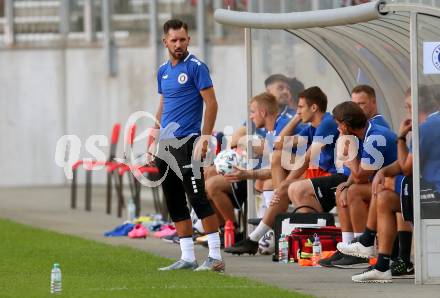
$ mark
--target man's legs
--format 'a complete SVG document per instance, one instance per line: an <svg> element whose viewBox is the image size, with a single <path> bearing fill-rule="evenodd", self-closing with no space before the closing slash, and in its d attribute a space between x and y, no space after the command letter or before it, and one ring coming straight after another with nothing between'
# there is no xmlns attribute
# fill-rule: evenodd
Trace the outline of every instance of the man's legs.
<svg viewBox="0 0 440 298"><path fill-rule="evenodd" d="M379 253L376 265L370 270L352 277L352 280L356 282L391 282L391 272L389 269L392 249L397 230L396 213L400 211L400 200L398 195L394 191L388 190L384 190L377 195L377 218Z"/></svg>
<svg viewBox="0 0 440 298"><path fill-rule="evenodd" d="M323 208L317 199L315 193L312 183L310 179L303 179L305 180L300 180L293 183L289 186L288 191L288 196L293 205L298 206L306 205L311 207L315 209L315 210L319 212L323 212ZM313 210L307 208L303 208L298 210L298 212L305 213L309 213Z"/></svg>
<svg viewBox="0 0 440 298"><path fill-rule="evenodd" d="M345 189L341 191L337 190L336 195L336 202L339 221L342 233L342 242L347 244L351 242L352 241L354 237L353 233L353 229L350 218L350 211L348 206L342 204L343 200L347 201L347 197L348 189Z"/></svg>
<svg viewBox="0 0 440 298"><path fill-rule="evenodd" d="M371 198L371 183L364 184L353 184L349 187L347 195L349 208L350 212L350 219L353 230L355 234L355 237L359 235L364 231L366 224L369 210L368 206L370 202Z"/></svg>
<svg viewBox="0 0 440 298"><path fill-rule="evenodd" d="M275 218L277 215L287 211L289 203L288 197L287 193L288 187L293 180L285 180L278 186L277 192L279 197L279 201L277 204L273 204L267 209L265 214L263 218L254 231L250 234L248 238L242 241L238 242L235 246L227 248L224 251L228 253L239 254L247 253L251 254L255 254L258 250L258 242L273 226L275 222Z"/></svg>
<svg viewBox="0 0 440 298"><path fill-rule="evenodd" d="M194 250L194 246L192 238L192 224L187 206L185 194L185 190L179 177L172 171L168 171L167 175L162 183L162 187L166 203L172 220L175 224L178 235L180 239L181 257L179 261L167 267L159 268L159 270L194 269L198 267L195 257ZM156 163L162 176L165 175L167 164L163 161L159 159Z"/></svg>
<svg viewBox="0 0 440 298"><path fill-rule="evenodd" d="M278 188L278 187L282 181L286 179L288 172L282 167L281 160L282 150L274 150L272 155L271 166L271 175L273 183L273 188Z"/></svg>
<svg viewBox="0 0 440 298"><path fill-rule="evenodd" d="M230 199L229 195L231 192L231 184L221 175L216 175L218 176L213 176L206 181L206 190L209 198L212 202L216 210L218 210L220 216L223 223L227 220L230 220L236 223L234 211L234 207Z"/></svg>

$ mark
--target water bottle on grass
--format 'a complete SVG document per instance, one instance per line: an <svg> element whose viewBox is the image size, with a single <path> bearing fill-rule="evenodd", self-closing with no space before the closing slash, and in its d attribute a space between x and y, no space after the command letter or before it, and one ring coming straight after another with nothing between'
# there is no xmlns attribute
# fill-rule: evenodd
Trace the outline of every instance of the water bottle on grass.
<svg viewBox="0 0 440 298"><path fill-rule="evenodd" d="M129 198L126 208L127 208L127 221L132 222L136 219L136 205L134 204L134 200L131 198Z"/></svg>
<svg viewBox="0 0 440 298"><path fill-rule="evenodd" d="M62 277L60 267L61 266L57 263L56 262L53 266L51 273L51 277L50 290L51 294L60 294L62 290Z"/></svg>

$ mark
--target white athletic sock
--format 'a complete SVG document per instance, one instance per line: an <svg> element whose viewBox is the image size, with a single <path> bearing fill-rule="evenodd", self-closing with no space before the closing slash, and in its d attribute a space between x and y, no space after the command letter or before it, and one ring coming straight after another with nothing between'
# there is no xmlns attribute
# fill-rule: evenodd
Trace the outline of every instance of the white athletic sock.
<svg viewBox="0 0 440 298"><path fill-rule="evenodd" d="M347 244L351 243L351 242L354 238L354 233L352 232L342 232L342 242Z"/></svg>
<svg viewBox="0 0 440 298"><path fill-rule="evenodd" d="M270 203L271 200L274 192L275 191L272 190L268 191L263 191L264 203L267 209L269 207Z"/></svg>
<svg viewBox="0 0 440 298"><path fill-rule="evenodd" d="M181 254L181 259L188 262L194 262L195 260L194 245L192 237L187 237L185 238L180 238L180 244L182 255Z"/></svg>
<svg viewBox="0 0 440 298"><path fill-rule="evenodd" d="M254 231L249 235L249 238L253 241L257 242L272 228L268 226L262 221L261 221Z"/></svg>
<svg viewBox="0 0 440 298"><path fill-rule="evenodd" d="M364 233L356 233L355 231L354 236L355 238L360 236Z"/></svg>
<svg viewBox="0 0 440 298"><path fill-rule="evenodd" d="M209 258L210 257L217 260L222 260L220 249L221 248L220 237L218 232L214 232L216 233L211 233L207 235L208 239L209 254Z"/></svg>

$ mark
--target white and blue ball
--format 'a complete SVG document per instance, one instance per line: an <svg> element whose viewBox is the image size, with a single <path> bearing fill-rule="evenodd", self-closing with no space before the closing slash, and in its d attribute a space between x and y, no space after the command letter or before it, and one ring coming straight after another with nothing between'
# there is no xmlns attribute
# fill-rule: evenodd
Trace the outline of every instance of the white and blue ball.
<svg viewBox="0 0 440 298"><path fill-rule="evenodd" d="M216 169L216 170L219 174L224 175L230 173L234 171L234 167L238 167L240 163L240 158L236 151L229 149L227 149L220 152L219 152L214 161L214 165Z"/></svg>
<svg viewBox="0 0 440 298"><path fill-rule="evenodd" d="M269 255L274 253L275 247L275 237L274 232L273 230L269 230L259 241L259 246L258 250L260 254L265 255Z"/></svg>

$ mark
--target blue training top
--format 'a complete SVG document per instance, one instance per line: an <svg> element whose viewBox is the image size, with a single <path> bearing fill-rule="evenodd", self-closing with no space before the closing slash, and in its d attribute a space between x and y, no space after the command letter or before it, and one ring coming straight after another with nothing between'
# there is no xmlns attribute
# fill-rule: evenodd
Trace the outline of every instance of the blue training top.
<svg viewBox="0 0 440 298"><path fill-rule="evenodd" d="M336 141L339 136L338 126L331 114L327 112L322 119L321 123L316 128L311 125L309 125L302 130L299 134L299 136L307 137L307 145L298 146L296 152L297 155L305 154L306 150L311 146L312 142L317 142L325 144L321 149L319 157L319 163L315 161L315 164L318 164L321 169L329 173L336 173L336 169L334 160L335 148Z"/></svg>
<svg viewBox="0 0 440 298"><path fill-rule="evenodd" d="M276 127L278 122L280 122L279 125L282 126L280 131L276 134L278 135L281 131L287 124L296 114L296 111L288 106L287 105L279 115L276 121ZM267 131L264 127L262 128L256 128L255 131L256 135L260 136L264 139L267 133ZM299 124L298 124L294 131L294 134L298 134L305 126L305 125L301 123ZM246 124L246 122L244 122L244 127ZM253 127L255 127L253 123L252 122Z"/></svg>
<svg viewBox="0 0 440 298"><path fill-rule="evenodd" d="M158 93L163 96L163 108L161 121L161 125L163 129L173 122L178 124L179 128L174 133L175 137L184 137L190 135L199 135L201 130L201 125L203 113L203 99L200 93L201 90L209 88L213 86L207 66L193 55L190 52L185 59L180 61L174 67L169 60L159 68L157 76L158 88ZM168 133L164 136L161 132L161 139L174 137Z"/></svg>
<svg viewBox="0 0 440 298"><path fill-rule="evenodd" d="M430 115L429 115L425 122L420 125L419 130L419 144L420 168L420 172L423 179L430 183L435 184L438 191L440 191L440 148L439 144L440 136L440 112L436 112Z"/></svg>
<svg viewBox="0 0 440 298"><path fill-rule="evenodd" d="M368 167L364 170L378 170L394 162L397 158L397 145L396 143L397 137L395 133L386 127L370 122L367 129L364 139L359 141L358 158L360 158L363 166ZM344 174L349 176L351 172L349 168L344 166Z"/></svg>
<svg viewBox="0 0 440 298"><path fill-rule="evenodd" d="M385 119L381 114L378 114L369 119L370 123L371 123L375 124L380 125L389 129L391 129L388 123Z"/></svg>

